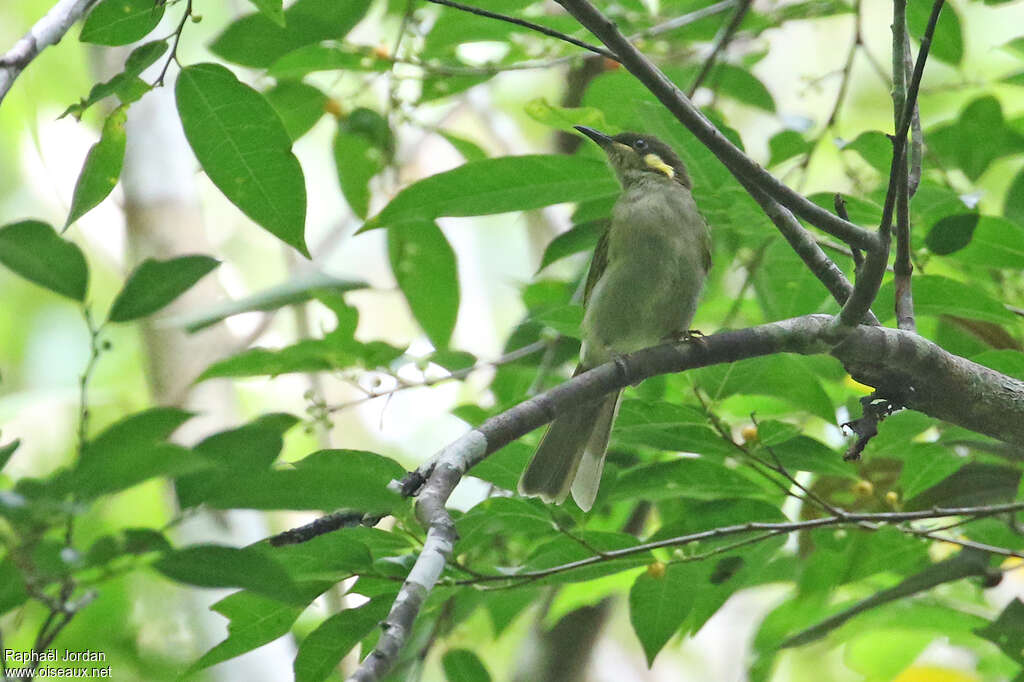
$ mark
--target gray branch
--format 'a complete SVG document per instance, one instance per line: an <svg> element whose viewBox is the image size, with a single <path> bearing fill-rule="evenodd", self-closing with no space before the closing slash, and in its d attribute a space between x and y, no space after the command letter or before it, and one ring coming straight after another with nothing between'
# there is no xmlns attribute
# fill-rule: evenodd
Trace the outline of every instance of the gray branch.
<svg viewBox="0 0 1024 682"><path fill-rule="evenodd" d="M29 64L46 48L59 42L72 25L87 12L97 0L59 0L44 17L39 20L9 51L0 58L0 104L12 86L14 81Z"/></svg>
<svg viewBox="0 0 1024 682"><path fill-rule="evenodd" d="M818 354L829 353L839 359L855 379L890 395L908 407L971 430L995 437L1017 447L1024 447L1024 383L954 355L922 337L901 330L862 325L849 332L838 345L833 346L834 326L829 315L809 315L750 328L713 334L700 340L645 349L595 368L491 418L448 446L410 475L402 484L410 495L420 488L416 515L428 530L425 545L382 626L384 631L376 647L350 679L355 682L378 680L394 665L428 593L439 578L457 537L445 503L462 476L489 454L546 423L572 407L656 375L779 353Z"/></svg>

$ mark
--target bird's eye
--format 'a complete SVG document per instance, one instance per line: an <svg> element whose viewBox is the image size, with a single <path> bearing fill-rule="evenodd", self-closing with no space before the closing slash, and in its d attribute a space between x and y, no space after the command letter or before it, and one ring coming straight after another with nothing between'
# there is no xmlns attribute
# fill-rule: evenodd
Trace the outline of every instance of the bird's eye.
<svg viewBox="0 0 1024 682"><path fill-rule="evenodd" d="M642 151L648 148L647 142L643 139L637 139L634 143L634 148L639 151Z"/></svg>

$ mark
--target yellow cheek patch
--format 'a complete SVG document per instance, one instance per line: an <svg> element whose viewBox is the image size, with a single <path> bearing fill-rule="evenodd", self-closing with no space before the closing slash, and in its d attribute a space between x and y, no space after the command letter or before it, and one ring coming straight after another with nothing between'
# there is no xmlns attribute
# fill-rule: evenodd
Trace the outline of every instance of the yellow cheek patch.
<svg viewBox="0 0 1024 682"><path fill-rule="evenodd" d="M627 145L620 142L612 142L613 146L617 148L622 152L628 152L632 153L632 148Z"/></svg>
<svg viewBox="0 0 1024 682"><path fill-rule="evenodd" d="M663 161L657 154L649 153L643 159L647 166L665 175L670 179L674 179L675 175L674 169Z"/></svg>

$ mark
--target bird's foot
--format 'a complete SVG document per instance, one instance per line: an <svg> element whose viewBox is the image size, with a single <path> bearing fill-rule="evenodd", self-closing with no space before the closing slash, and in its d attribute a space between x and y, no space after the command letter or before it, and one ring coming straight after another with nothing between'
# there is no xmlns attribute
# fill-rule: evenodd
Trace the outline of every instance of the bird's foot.
<svg viewBox="0 0 1024 682"><path fill-rule="evenodd" d="M694 343L705 346L704 335L700 330L694 329L688 329L690 330L675 331L666 338L666 341L677 343Z"/></svg>

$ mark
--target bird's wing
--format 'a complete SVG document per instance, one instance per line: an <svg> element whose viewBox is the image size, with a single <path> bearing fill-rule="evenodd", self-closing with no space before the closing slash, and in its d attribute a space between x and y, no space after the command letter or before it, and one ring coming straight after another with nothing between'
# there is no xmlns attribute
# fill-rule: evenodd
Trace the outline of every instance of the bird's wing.
<svg viewBox="0 0 1024 682"><path fill-rule="evenodd" d="M702 215L701 220L704 226L704 229L702 233L701 244L703 251L703 262L705 273L709 271L712 265L712 242L710 228L706 220Z"/></svg>
<svg viewBox="0 0 1024 682"><path fill-rule="evenodd" d="M607 228L605 228L597 244L590 266L584 292L583 303L585 308L593 290L604 271L607 264L608 237L609 233L610 220Z"/></svg>

